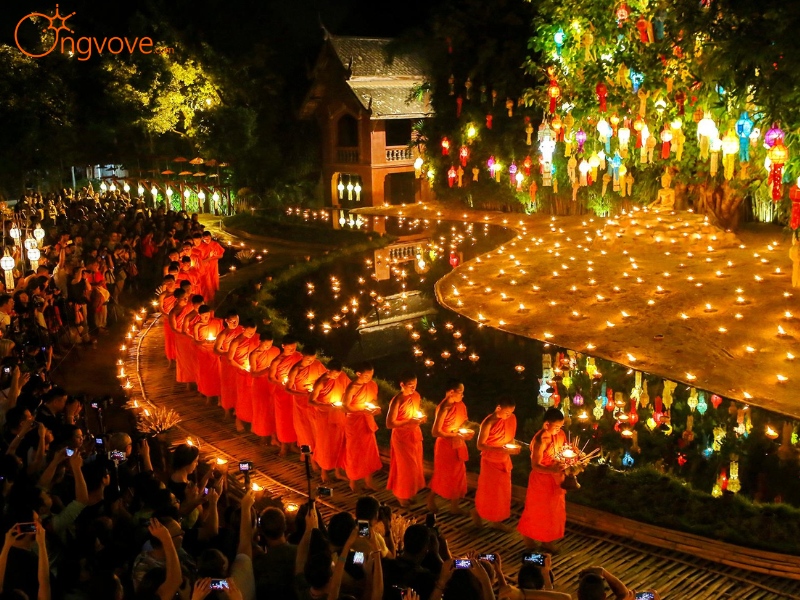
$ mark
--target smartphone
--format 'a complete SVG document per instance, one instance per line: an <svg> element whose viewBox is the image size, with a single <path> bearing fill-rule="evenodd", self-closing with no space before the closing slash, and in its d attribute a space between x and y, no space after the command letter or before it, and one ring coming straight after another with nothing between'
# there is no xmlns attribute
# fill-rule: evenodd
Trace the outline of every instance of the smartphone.
<svg viewBox="0 0 800 600"><path fill-rule="evenodd" d="M7 367L3 367L3 372L6 374L10 374L11 372L11 367L9 366L5 366Z"/></svg>
<svg viewBox="0 0 800 600"><path fill-rule="evenodd" d="M99 407L99 406L98 402L93 402L89 405L94 409L98 409Z"/></svg>
<svg viewBox="0 0 800 600"><path fill-rule="evenodd" d="M458 559L454 559L454 569L470 569L472 566L472 560L464 558L460 558Z"/></svg>
<svg viewBox="0 0 800 600"><path fill-rule="evenodd" d="M104 446L104 442L102 437L97 437L95 438L96 446L97 446L101 448Z"/></svg>
<svg viewBox="0 0 800 600"><path fill-rule="evenodd" d="M119 462L124 461L126 458L125 452L116 450L108 452L108 459L112 461Z"/></svg>
<svg viewBox="0 0 800 600"><path fill-rule="evenodd" d="M369 521L365 520L358 520L357 522L358 532L358 536L364 538L368 538L370 535L370 528Z"/></svg>
<svg viewBox="0 0 800 600"><path fill-rule="evenodd" d="M523 553L523 563L527 563L534 564L541 567L545 566L545 554L533 552Z"/></svg>
<svg viewBox="0 0 800 600"><path fill-rule="evenodd" d="M73 449L67 448L66 449L66 454L68 457L72 457L73 456L75 452Z"/></svg>
<svg viewBox="0 0 800 600"><path fill-rule="evenodd" d="M317 495L320 497L324 497L331 498L333 495L333 489L329 487L319 486L317 489Z"/></svg>
<svg viewBox="0 0 800 600"><path fill-rule="evenodd" d="M655 593L651 591L645 591L643 592L637 592L634 597L637 600L655 600Z"/></svg>
<svg viewBox="0 0 800 600"><path fill-rule="evenodd" d="M204 490L203 494L206 495L208 495L210 489L209 487L205 487Z"/></svg>
<svg viewBox="0 0 800 600"><path fill-rule="evenodd" d="M497 555L492 553L488 553L484 554L480 554L478 559L483 560L492 563L496 562Z"/></svg>
<svg viewBox="0 0 800 600"><path fill-rule="evenodd" d="M354 565L359 565L363 566L364 562L364 552L358 551L351 552L353 558L351 563Z"/></svg>
<svg viewBox="0 0 800 600"><path fill-rule="evenodd" d="M242 472L249 472L252 468L252 463L250 462L244 461L240 461L239 464L239 471Z"/></svg>
<svg viewBox="0 0 800 600"><path fill-rule="evenodd" d="M229 585L227 579L211 579L210 588L212 590L230 590Z"/></svg>
<svg viewBox="0 0 800 600"><path fill-rule="evenodd" d="M18 529L19 533L36 533L36 522L30 522L28 523L22 523L18 524Z"/></svg>
<svg viewBox="0 0 800 600"><path fill-rule="evenodd" d="M300 448L301 454L306 455L310 455L311 453L310 446L306 445L301 445Z"/></svg>

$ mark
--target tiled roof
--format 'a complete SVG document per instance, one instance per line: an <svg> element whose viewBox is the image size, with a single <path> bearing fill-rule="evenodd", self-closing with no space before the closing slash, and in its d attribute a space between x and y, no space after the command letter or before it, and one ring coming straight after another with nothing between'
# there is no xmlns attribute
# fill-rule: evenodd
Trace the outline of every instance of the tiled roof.
<svg viewBox="0 0 800 600"><path fill-rule="evenodd" d="M374 81L364 82L349 80L348 83L359 101L366 109L371 111L371 119L408 118L421 118L429 116L433 113L430 105L421 100L410 98L414 82L407 81L387 82L378 82Z"/></svg>
<svg viewBox="0 0 800 600"><path fill-rule="evenodd" d="M328 34L328 39L344 67L350 69L352 78L395 77L420 78L424 77L424 70L418 58L408 55L391 56L387 50L388 45L393 40L384 38L341 37Z"/></svg>

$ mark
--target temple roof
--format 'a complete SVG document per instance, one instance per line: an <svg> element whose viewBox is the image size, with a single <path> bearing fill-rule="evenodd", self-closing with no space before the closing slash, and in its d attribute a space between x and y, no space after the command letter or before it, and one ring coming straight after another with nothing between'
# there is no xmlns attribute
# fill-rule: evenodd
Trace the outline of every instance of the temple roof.
<svg viewBox="0 0 800 600"><path fill-rule="evenodd" d="M411 97L413 85L419 82L410 85L408 81L388 83L372 81L368 82L348 80L348 84L361 104L370 111L372 119L411 118L424 118L432 114L432 108L422 100Z"/></svg>
<svg viewBox="0 0 800 600"><path fill-rule="evenodd" d="M425 74L420 60L412 55L393 55L388 51L388 47L392 40L387 38L368 38L335 36L328 34L328 39L336 54L344 67L350 70L350 78L405 78L422 79Z"/></svg>

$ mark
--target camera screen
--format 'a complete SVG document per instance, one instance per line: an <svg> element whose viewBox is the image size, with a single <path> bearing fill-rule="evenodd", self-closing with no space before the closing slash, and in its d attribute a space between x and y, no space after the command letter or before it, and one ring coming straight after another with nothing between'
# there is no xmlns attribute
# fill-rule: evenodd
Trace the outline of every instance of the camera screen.
<svg viewBox="0 0 800 600"><path fill-rule="evenodd" d="M646 592L639 592L635 594L635 599L638 600L655 600L655 595L653 592L649 591L644 591Z"/></svg>
<svg viewBox="0 0 800 600"><path fill-rule="evenodd" d="M523 562L527 563L531 563L540 566L545 566L545 555L540 553L531 552L523 555Z"/></svg>
<svg viewBox="0 0 800 600"><path fill-rule="evenodd" d="M359 551L355 551L353 554L353 564L356 565L363 565L364 563L364 553Z"/></svg>
<svg viewBox="0 0 800 600"><path fill-rule="evenodd" d="M249 462L240 462L239 465L239 470L242 472L250 471L251 465Z"/></svg>
<svg viewBox="0 0 800 600"><path fill-rule="evenodd" d="M486 554L482 554L478 557L482 560L493 563L496 561L496 554L492 554L488 553Z"/></svg>
<svg viewBox="0 0 800 600"><path fill-rule="evenodd" d="M363 537L366 538L370 536L370 530L369 521L359 520L358 523L358 533L359 537Z"/></svg>
<svg viewBox="0 0 800 600"><path fill-rule="evenodd" d="M469 559L455 559L454 562L454 567L457 569L467 569L471 568L471 560Z"/></svg>
<svg viewBox="0 0 800 600"><path fill-rule="evenodd" d="M21 523L18 527L19 533L36 533L36 523Z"/></svg>
<svg viewBox="0 0 800 600"><path fill-rule="evenodd" d="M102 446L104 443L102 438L100 437L96 437L95 440L96 444L100 446Z"/></svg>
<svg viewBox="0 0 800 600"><path fill-rule="evenodd" d="M229 585L226 579L211 579L210 590L229 590Z"/></svg>
<svg viewBox="0 0 800 600"><path fill-rule="evenodd" d="M73 449L67 448L66 449L66 455L69 457L73 456L75 452Z"/></svg>
<svg viewBox="0 0 800 600"><path fill-rule="evenodd" d="M333 495L333 489L329 487L325 487L321 486L317 488L317 492L318 496L323 497L332 497Z"/></svg>

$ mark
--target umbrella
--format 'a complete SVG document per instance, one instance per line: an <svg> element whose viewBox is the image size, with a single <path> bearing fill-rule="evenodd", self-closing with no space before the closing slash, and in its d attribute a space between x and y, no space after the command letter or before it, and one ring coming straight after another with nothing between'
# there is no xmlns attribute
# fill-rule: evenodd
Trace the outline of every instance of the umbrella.
<svg viewBox="0 0 800 600"><path fill-rule="evenodd" d="M179 162L177 163L183 162L187 162L187 159L179 156L173 159L173 162Z"/></svg>
<svg viewBox="0 0 800 600"><path fill-rule="evenodd" d="M215 166L217 165L217 161L214 159L210 159L206 161L205 160L205 165L211 167Z"/></svg>
<svg viewBox="0 0 800 600"><path fill-rule="evenodd" d="M193 174L193 177L201 177L206 175L205 173L201 172L197 172Z"/></svg>
<svg viewBox="0 0 800 600"><path fill-rule="evenodd" d="M169 170L162 171L161 174L164 175L170 175L174 174L174 171L167 169Z"/></svg>
<svg viewBox="0 0 800 600"><path fill-rule="evenodd" d="M204 163L204 161L201 157L197 157L189 161L190 164L195 165L199 165Z"/></svg>
<svg viewBox="0 0 800 600"><path fill-rule="evenodd" d="M224 167L228 167L229 165L228 163L224 163L224 162L219 164L219 167L224 168Z"/></svg>
<svg viewBox="0 0 800 600"><path fill-rule="evenodd" d="M180 171L182 172L178 173L179 176L183 176L192 175L192 172L188 171Z"/></svg>

